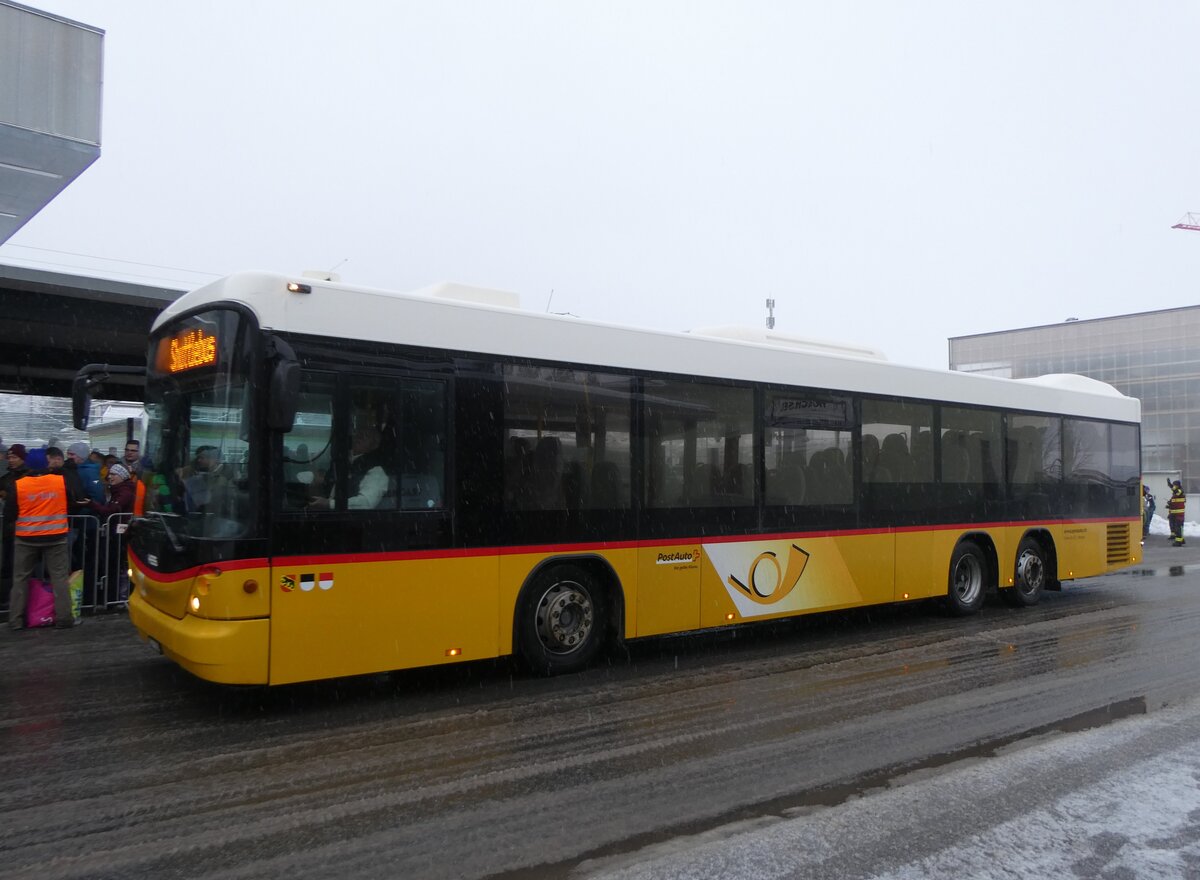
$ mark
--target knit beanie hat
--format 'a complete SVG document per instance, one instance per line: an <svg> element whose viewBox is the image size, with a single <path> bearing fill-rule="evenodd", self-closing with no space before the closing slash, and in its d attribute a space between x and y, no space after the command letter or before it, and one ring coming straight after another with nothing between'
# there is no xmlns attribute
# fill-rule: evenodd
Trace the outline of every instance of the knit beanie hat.
<svg viewBox="0 0 1200 880"><path fill-rule="evenodd" d="M80 441L70 445L67 452L73 454L81 460L86 460L91 452L87 442Z"/></svg>
<svg viewBox="0 0 1200 880"><path fill-rule="evenodd" d="M9 447L9 453L19 457L24 462L27 457L27 453L25 445L16 442Z"/></svg>
<svg viewBox="0 0 1200 880"><path fill-rule="evenodd" d="M116 475L123 480L129 478L129 472L126 467L120 464L114 464L109 467L108 472L109 475Z"/></svg>

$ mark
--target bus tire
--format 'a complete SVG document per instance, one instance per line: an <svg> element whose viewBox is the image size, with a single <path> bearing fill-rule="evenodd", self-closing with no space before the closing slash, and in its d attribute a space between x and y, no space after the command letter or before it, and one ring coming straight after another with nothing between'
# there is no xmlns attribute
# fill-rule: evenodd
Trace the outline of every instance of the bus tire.
<svg viewBox="0 0 1200 880"><path fill-rule="evenodd" d="M554 564L537 573L526 587L518 604L516 628L518 654L534 673L550 675L580 671L592 661L603 644L607 629L607 604L604 590L596 578L583 567L575 564Z"/></svg>
<svg viewBox="0 0 1200 880"><path fill-rule="evenodd" d="M1048 572L1046 553L1040 542L1033 537L1025 536L1018 546L1014 571L1014 582L1012 587L1001 591L1006 601L1014 607L1028 607L1038 603L1047 584Z"/></svg>
<svg viewBox="0 0 1200 880"><path fill-rule="evenodd" d="M949 568L948 590L945 602L947 610L954 616L967 616L978 612L983 604L988 567L986 559L978 545L971 541L963 541L957 545L952 555Z"/></svg>

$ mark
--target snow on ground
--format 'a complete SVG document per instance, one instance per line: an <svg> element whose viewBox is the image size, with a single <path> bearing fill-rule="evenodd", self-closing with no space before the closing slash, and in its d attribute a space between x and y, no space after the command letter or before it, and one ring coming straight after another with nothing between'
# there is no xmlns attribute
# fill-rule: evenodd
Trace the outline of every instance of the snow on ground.
<svg viewBox="0 0 1200 880"><path fill-rule="evenodd" d="M1170 531L1169 524L1166 518L1156 513L1152 518L1149 531L1151 535L1170 536ZM1196 537L1200 537L1200 523L1191 521L1184 521L1184 538Z"/></svg>
<svg viewBox="0 0 1200 880"><path fill-rule="evenodd" d="M1007 880L1052 877L1155 878L1159 880L1184 880L1200 876L1200 699L1094 729L1018 743L997 755L894 781L893 787L872 791L833 807L790 811L675 840L634 853L580 865L571 877L592 880L666 880L738 877L744 880L788 878L868 877L874 880L962 880Z"/></svg>

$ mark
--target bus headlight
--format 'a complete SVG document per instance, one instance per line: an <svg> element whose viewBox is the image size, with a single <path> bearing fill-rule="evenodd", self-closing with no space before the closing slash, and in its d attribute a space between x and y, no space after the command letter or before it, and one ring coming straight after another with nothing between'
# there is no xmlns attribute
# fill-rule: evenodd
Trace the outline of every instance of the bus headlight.
<svg viewBox="0 0 1200 880"><path fill-rule="evenodd" d="M200 605L200 597L196 595L193 595L190 600L190 607L192 612L195 613L199 611Z"/></svg>

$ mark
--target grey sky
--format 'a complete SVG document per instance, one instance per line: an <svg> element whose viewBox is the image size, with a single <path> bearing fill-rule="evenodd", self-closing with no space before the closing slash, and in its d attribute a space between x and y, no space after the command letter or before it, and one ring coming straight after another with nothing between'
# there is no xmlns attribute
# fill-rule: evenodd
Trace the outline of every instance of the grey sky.
<svg viewBox="0 0 1200 880"><path fill-rule="evenodd" d="M1193 2L832 3L794 2L208 2L25 0L107 31L103 149L101 159L0 250L0 260L103 270L133 280L193 284L239 269L297 270L335 266L348 282L403 289L449 280L517 291L530 309L570 311L585 318L672 329L764 322L764 297L775 297L778 331L872 344L897 361L944 368L947 336L1195 304L1200 283L1200 234L1169 229L1187 211L1200 211L1200 114L1195 96L1195 48L1200 42L1200 6ZM56 251L130 261L96 262Z"/></svg>

